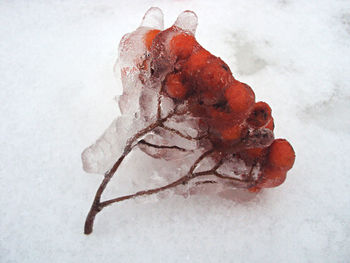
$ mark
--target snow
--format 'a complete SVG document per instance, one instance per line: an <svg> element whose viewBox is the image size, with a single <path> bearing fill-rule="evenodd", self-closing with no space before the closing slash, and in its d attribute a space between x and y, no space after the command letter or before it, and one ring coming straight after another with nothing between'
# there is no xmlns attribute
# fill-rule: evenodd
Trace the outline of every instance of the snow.
<svg viewBox="0 0 350 263"><path fill-rule="evenodd" d="M350 138L350 77L348 73L350 68L350 4L346 1L225 1L90 1L14 1L1 1L0 6L0 117L1 123L0 174L0 262L269 262L346 262L350 254L349 164ZM195 11L198 17L197 40L207 49L224 60L230 67L236 78L248 84L254 89L257 99L270 103L276 124L275 135L290 140L296 152L296 163L282 186L264 191L256 197L242 192L223 195L192 195L186 199L177 195L127 201L103 210L97 217L93 234L89 236L83 235L83 223L102 176L85 173L82 169L80 154L83 149L101 135L119 113L114 97L121 93L121 80L114 78L112 70L118 53L117 47L122 36L138 27L145 11L152 6L159 6L165 14L165 27L172 25L179 13L187 9ZM150 178L161 181L164 174L157 173L153 166L162 167L162 162L151 164L152 158L136 150L125 162L107 190L105 198L131 193L133 175L143 173L145 182ZM176 173L172 166L168 173Z"/></svg>

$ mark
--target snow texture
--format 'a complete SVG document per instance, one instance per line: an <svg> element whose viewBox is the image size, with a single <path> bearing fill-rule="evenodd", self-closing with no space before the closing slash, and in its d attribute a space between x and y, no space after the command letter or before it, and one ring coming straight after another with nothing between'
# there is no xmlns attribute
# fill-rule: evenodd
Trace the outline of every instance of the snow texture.
<svg viewBox="0 0 350 263"><path fill-rule="evenodd" d="M88 2L82 1L1 1L0 6L0 133L1 137L0 164L0 204L2 208L0 220L0 262L271 262L347 262L350 255L350 179L349 153L350 149L350 74L350 4L346 1L211 1L102 1ZM275 136L287 138L295 148L297 159L284 184L278 188L265 190L256 196L242 191L224 191L219 195L214 194L179 196L166 192L159 196L142 198L115 205L102 211L97 217L93 234L87 237L82 234L83 223L101 176L86 174L81 168L80 152L85 146L92 143L110 125L98 149L90 149L101 158L101 162L84 169L96 172L111 165L104 159L105 153L118 155L121 149L109 145L122 145L130 131L126 128L118 137L110 136L121 120L128 129L139 128L143 123L132 123L130 118L114 120L120 114L113 96L122 95L121 77L114 78L112 70L118 54L118 43L125 33L134 31L146 10L152 6L159 6L165 14L164 28L170 26L181 11L194 10L198 16L197 39L202 46L226 62L236 78L248 84L254 89L257 99L267 101L271 106L276 125ZM166 159L155 159L136 149L126 159L104 195L106 199L136 191L140 186L166 183L165 178L178 176L184 164L183 158L196 158L193 154L180 156L169 167ZM164 27L155 14L144 26ZM125 100L122 112L134 112L137 105ZM196 30L196 21L188 30ZM153 140L162 140L155 132ZM211 187L203 183L200 188L207 189ZM195 135L196 131L189 128L188 133Z"/></svg>

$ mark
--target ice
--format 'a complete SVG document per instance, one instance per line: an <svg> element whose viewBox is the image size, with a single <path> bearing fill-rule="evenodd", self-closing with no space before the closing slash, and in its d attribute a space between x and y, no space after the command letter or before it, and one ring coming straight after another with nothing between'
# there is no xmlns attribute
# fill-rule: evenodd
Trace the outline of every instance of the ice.
<svg viewBox="0 0 350 263"><path fill-rule="evenodd" d="M163 13L161 9L157 7L151 7L145 14L142 20L140 27L145 27L152 28L156 29L163 30L164 24L164 22Z"/></svg>
<svg viewBox="0 0 350 263"><path fill-rule="evenodd" d="M86 172L103 174L111 168L118 157L121 154L126 143L131 134L136 134L138 130L144 128L156 118L158 99L160 85L158 82L158 88L154 83L151 88L149 82L145 83L140 79L140 75L142 75L140 66L147 57L148 53L144 44L145 33L152 29L163 29L163 12L158 8L150 8L144 16L140 26L134 32L124 35L119 45L119 56L116 64L114 68L118 77L120 72L123 88L123 93L117 98L119 107L123 117L119 117L114 121L103 135L92 145L85 150L82 154L83 167ZM148 80L151 76L145 76Z"/></svg>
<svg viewBox="0 0 350 263"><path fill-rule="evenodd" d="M187 10L187 11L182 12L178 17L174 24L176 26L187 32L191 33L193 35L195 34L197 27L198 23L198 19L196 14L192 11Z"/></svg>
<svg viewBox="0 0 350 263"><path fill-rule="evenodd" d="M140 130L156 120L157 116L157 109L160 101L161 117L165 117L174 111L175 106L173 100L160 94L162 83L166 74L174 68L175 60L172 60L167 46L170 38L175 34L173 32L160 34L163 39L160 43L164 43L150 53L147 49L144 43L144 39L147 32L151 29L163 30L163 12L158 8L151 7L145 14L139 27L131 33L124 35L119 45L119 55L115 68L116 76L120 70L123 89L123 93L117 99L119 107L123 117L118 117L101 137L92 145L85 150L82 155L83 167L86 172L103 174L111 168L117 159L131 134L135 134ZM176 129L179 133L183 132L184 136L195 138L200 132L197 124L197 120L189 116L175 117L166 121L166 126L171 129ZM197 16L192 11L185 11L179 15L174 25L181 30L194 34L197 26ZM157 149L153 148L149 145L144 144L139 147L148 154L154 157L160 157L160 150L164 159L177 158L181 158L182 155L178 155L181 150L177 150L176 157L173 155L174 149ZM168 138L162 138L168 143L162 146L168 146L173 137L180 137L163 131L164 136ZM193 150L193 144L198 147L198 143L190 140L189 147L184 147L189 151ZM148 140L152 139L154 140L144 142L151 143L159 143L154 136L148 136ZM148 67L154 67L156 77L152 77ZM180 140L175 141L181 147L186 144ZM153 56L158 58L152 61ZM162 61L161 56L166 60Z"/></svg>

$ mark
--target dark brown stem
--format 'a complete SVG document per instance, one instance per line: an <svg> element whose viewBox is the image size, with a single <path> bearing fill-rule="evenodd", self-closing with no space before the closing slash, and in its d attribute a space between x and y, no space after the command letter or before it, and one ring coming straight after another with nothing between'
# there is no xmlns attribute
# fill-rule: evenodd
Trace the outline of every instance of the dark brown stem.
<svg viewBox="0 0 350 263"><path fill-rule="evenodd" d="M123 154L113 166L110 171L107 172L100 186L97 191L92 205L86 219L84 229L84 233L88 235L92 233L93 229L94 220L96 216L102 209L110 204L126 200L140 196L146 195L150 195L171 188L178 186L178 185L187 183L190 180L194 178L203 175L207 175L204 173L199 173L193 174L194 169L196 168L200 161L204 159L207 155L213 152L213 150L210 150L202 154L195 162L192 166L188 174L173 182L165 186L144 191L141 191L134 194L124 196L101 202L101 196L108 183L111 179L128 153L129 154L133 147L132 146L137 139L156 127L158 126L153 126L159 123L155 123L142 130L139 132L129 140Z"/></svg>
<svg viewBox="0 0 350 263"><path fill-rule="evenodd" d="M222 175L215 171L213 174L218 177L222 179L225 179L237 182L243 183L247 183L247 181L246 180L242 180L238 178L231 177Z"/></svg>
<svg viewBox="0 0 350 263"><path fill-rule="evenodd" d="M169 184L164 186L139 192L132 194L108 200L100 203L98 207L99 211L100 211L105 207L114 203L124 201L133 198L141 196L154 194L171 188L175 187L179 185L188 183L191 180L197 177L202 176L209 175L214 173L216 168L214 168L211 170L206 171L202 172L194 173L193 172L201 160L202 160L207 156L213 152L213 150L209 150L209 151L204 152L194 163L190 169L188 174Z"/></svg>
<svg viewBox="0 0 350 263"><path fill-rule="evenodd" d="M156 122L141 130L128 140L123 153L117 161L109 171L105 173L104 178L97 191L95 195L94 200L91 207L86 219L84 227L84 234L88 234L92 233L94 220L97 213L101 211L100 204L101 196L107 185L119 167L122 162L125 158L131 151L136 140L143 136L152 130L156 127L159 126L159 122Z"/></svg>
<svg viewBox="0 0 350 263"><path fill-rule="evenodd" d="M191 175L194 175L194 173L193 173L195 169L196 169L198 165L204 158L208 156L215 151L212 149L210 150L209 150L205 152L201 155L199 157L194 163L191 167L189 171L190 176Z"/></svg>
<svg viewBox="0 0 350 263"><path fill-rule="evenodd" d="M156 145L148 142L144 140L140 140L138 143L138 144L142 144L147 146L159 149L174 149L185 152L190 150L186 150L186 149L173 145L175 146L160 145Z"/></svg>
<svg viewBox="0 0 350 263"><path fill-rule="evenodd" d="M108 200L101 203L99 208L101 209L105 207L114 203L122 201L141 196L154 194L167 189L175 187L181 184L185 184L186 183L194 177L189 177L191 176L186 175L175 181L169 184L162 187L156 188L138 192L134 194L124 196Z"/></svg>
<svg viewBox="0 0 350 263"><path fill-rule="evenodd" d="M196 186L200 185L211 184L216 184L217 182L213 180L206 180L204 181L196 182L195 184Z"/></svg>
<svg viewBox="0 0 350 263"><path fill-rule="evenodd" d="M189 135L184 134L177 130L173 128L168 127L163 124L161 125L160 126L160 127L177 135L188 140L200 140L206 137L208 135L206 134L202 136L194 137L193 137Z"/></svg>
<svg viewBox="0 0 350 263"><path fill-rule="evenodd" d="M112 199L99 203L98 207L100 211L105 207L113 203L114 203L145 195L149 195L175 187L181 184L185 184L187 183L194 178L200 176L208 175L209 174L213 174L214 170L206 171L205 172L193 173L193 171L197 166L201 160L202 160L211 153L213 152L213 150L209 150L209 151L204 152L194 163L190 169L188 174L169 184L162 187L147 190L138 192L134 194L124 196Z"/></svg>
<svg viewBox="0 0 350 263"><path fill-rule="evenodd" d="M97 191L92 205L86 219L84 227L84 234L88 234L92 233L94 220L97 213L101 211L100 204L100 202L101 196L108 183L126 156L125 152L118 160L114 165L111 170L106 173L102 182Z"/></svg>

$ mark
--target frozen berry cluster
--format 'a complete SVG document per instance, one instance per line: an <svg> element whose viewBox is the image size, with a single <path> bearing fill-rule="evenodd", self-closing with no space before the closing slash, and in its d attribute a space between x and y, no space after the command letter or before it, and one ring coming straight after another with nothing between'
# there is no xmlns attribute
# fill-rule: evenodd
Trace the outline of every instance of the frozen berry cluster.
<svg viewBox="0 0 350 263"><path fill-rule="evenodd" d="M208 137L215 150L234 155L248 164L259 163L261 168L258 178L249 188L250 191L258 191L262 188L276 187L284 182L287 171L292 168L295 158L294 150L288 141L284 139L273 139L274 122L270 106L264 102L256 102L254 92L250 86L235 79L226 63L221 59L213 55L201 46L192 34L181 29L175 25L163 31L154 29L150 30L145 34L144 41L145 46L152 55L150 65L152 74L161 75L165 64L173 63L172 71L166 73L162 85L161 94L173 99L175 103L187 105L187 110L193 116L198 117L200 124L208 129Z"/></svg>
<svg viewBox="0 0 350 263"><path fill-rule="evenodd" d="M197 16L191 10L181 13L172 27L163 31L163 12L158 8L150 8L146 13L139 28L122 38L119 48L119 63L124 93L117 99L122 116L118 117L96 143L84 150L82 157L84 169L89 172L103 172L104 177L96 193L84 225L84 234L92 233L96 215L106 207L112 204L139 197L157 194L166 190L183 188L185 194L213 186L217 193L224 189L243 188L255 193L264 188L276 187L285 181L287 171L291 169L295 160L294 150L287 140L274 138L274 122L269 104L262 102L256 102L253 90L246 84L235 79L226 63L203 48L196 40L194 36L197 25ZM136 147L151 157L168 161L163 168L165 185L159 187L158 180L155 187L103 201L101 199L104 190L124 160ZM150 183L142 171L133 183L141 182Z"/></svg>

